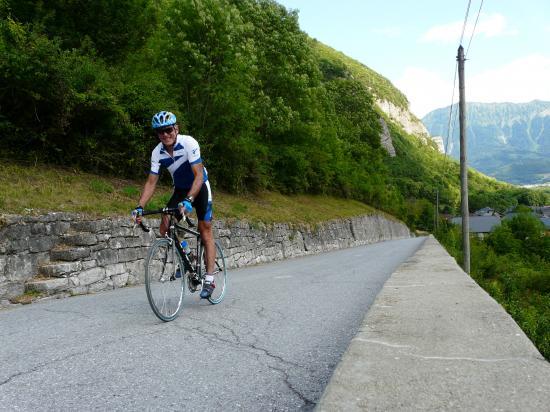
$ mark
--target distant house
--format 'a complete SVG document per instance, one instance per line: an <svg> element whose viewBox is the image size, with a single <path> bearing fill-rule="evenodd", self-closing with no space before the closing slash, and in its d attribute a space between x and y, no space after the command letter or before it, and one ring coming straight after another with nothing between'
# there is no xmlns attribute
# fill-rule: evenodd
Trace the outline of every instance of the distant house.
<svg viewBox="0 0 550 412"><path fill-rule="evenodd" d="M533 206L531 208L535 214L545 217L550 218L550 206Z"/></svg>
<svg viewBox="0 0 550 412"><path fill-rule="evenodd" d="M542 214L541 210L548 207L544 206L546 207L538 208L537 209L531 208L534 210L529 214L537 218L542 222L545 227L546 231L550 231L550 217L546 216L547 215ZM518 213L512 212L508 213L506 213L506 215L502 218L507 220L512 218L518 215Z"/></svg>
<svg viewBox="0 0 550 412"><path fill-rule="evenodd" d="M498 213L493 209L489 207L485 207L483 208L478 210L473 213L477 216L489 216L498 215Z"/></svg>
<svg viewBox="0 0 550 412"><path fill-rule="evenodd" d="M469 232L475 234L480 237L483 237L493 231L496 226L500 225L501 220L499 216L494 216L490 215L484 216L471 215L469 218ZM451 223L462 226L462 217L455 217L451 219Z"/></svg>

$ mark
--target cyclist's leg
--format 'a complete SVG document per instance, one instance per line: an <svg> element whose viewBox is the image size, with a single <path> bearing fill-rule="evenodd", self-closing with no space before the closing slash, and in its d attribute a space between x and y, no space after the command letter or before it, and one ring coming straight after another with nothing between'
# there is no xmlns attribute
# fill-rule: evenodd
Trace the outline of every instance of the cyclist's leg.
<svg viewBox="0 0 550 412"><path fill-rule="evenodd" d="M206 266L207 274L212 274L215 268L216 251L211 221L199 221L198 226L199 231L201 235L201 238L205 248Z"/></svg>
<svg viewBox="0 0 550 412"><path fill-rule="evenodd" d="M212 229L212 195L209 182L207 180L202 186L200 191L193 204L196 210L198 221L198 227L205 249L207 274L211 274L214 270L216 255L216 251Z"/></svg>
<svg viewBox="0 0 550 412"><path fill-rule="evenodd" d="M215 287L215 283L213 273L215 269L216 250L212 230L212 197L209 182L205 182L202 187L193 205L196 209L198 220L198 228L201 235L201 239L205 250L206 270L205 279L201 293L201 298L209 298L211 295Z"/></svg>

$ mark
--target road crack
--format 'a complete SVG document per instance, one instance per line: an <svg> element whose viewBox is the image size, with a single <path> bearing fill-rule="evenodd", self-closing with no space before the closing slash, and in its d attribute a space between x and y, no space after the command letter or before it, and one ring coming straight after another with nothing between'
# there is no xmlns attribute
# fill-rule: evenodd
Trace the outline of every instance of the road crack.
<svg viewBox="0 0 550 412"><path fill-rule="evenodd" d="M109 345L118 342L137 337L150 336L161 332L164 330L160 329L149 333L139 333L110 340L106 342L102 342L87 348L84 350L50 360L39 364L30 369L12 374L2 381L0 381L0 387L5 385L9 383L13 380L21 376L31 374L38 371L43 368L54 364L60 362L74 358L80 356L85 355L103 346Z"/></svg>

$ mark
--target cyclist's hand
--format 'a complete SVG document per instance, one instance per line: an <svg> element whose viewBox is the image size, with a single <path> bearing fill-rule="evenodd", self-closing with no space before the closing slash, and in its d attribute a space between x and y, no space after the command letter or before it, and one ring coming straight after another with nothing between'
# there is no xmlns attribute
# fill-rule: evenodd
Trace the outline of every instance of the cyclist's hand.
<svg viewBox="0 0 550 412"><path fill-rule="evenodd" d="M178 204L178 208L179 208L181 213L185 215L191 213L192 209L192 205L191 201L187 198L186 197L183 201Z"/></svg>
<svg viewBox="0 0 550 412"><path fill-rule="evenodd" d="M131 212L132 220L135 222L139 224L140 224L142 219L143 209L141 206L138 206Z"/></svg>

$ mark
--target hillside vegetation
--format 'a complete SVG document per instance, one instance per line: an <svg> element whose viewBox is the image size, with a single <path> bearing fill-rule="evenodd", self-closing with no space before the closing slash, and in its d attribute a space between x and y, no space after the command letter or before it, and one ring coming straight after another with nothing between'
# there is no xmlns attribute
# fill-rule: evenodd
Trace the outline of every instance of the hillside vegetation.
<svg viewBox="0 0 550 412"><path fill-rule="evenodd" d="M380 114L375 107L372 94L406 108L406 97L379 74L310 38L299 29L297 15L271 0L127 0L88 2L0 0L0 74L0 132L3 137L0 156L12 160L70 166L86 172L142 179L148 172L150 150L158 143L149 126L152 113L168 108L177 114L182 130L198 139L215 188L231 193L279 192L286 194L322 194L359 200L402 218L411 226L430 230L434 220L435 189L439 189L442 211L454 212L458 204L457 166L394 125L390 125L398 156L391 159L380 144ZM516 205L520 190L477 176L472 179L473 208L496 199L503 204Z"/></svg>
<svg viewBox="0 0 550 412"><path fill-rule="evenodd" d="M150 129L150 117L161 109L176 112L182 132L196 136L214 187L218 217L311 223L324 219L370 213L373 207L398 217L414 229L432 230L439 213L455 214L460 207L458 163L438 153L434 146L406 133L376 108L375 99L385 100L406 109L408 101L387 79L348 57L308 37L299 29L297 14L270 0L131 0L63 1L0 0L0 166L0 211L27 213L62 210L99 214L126 213L136 204L141 186L149 170L149 155L158 141ZM470 170L470 210L490 206L500 211L519 205L550 204L548 193L513 187ZM381 118L387 121L397 156L391 158L380 144ZM152 205L162 205L170 191L167 176ZM517 304L518 296L505 291L504 296ZM528 294L540 283L526 281ZM438 236L452 239L452 228ZM439 195L439 210L435 210L436 191Z"/></svg>

